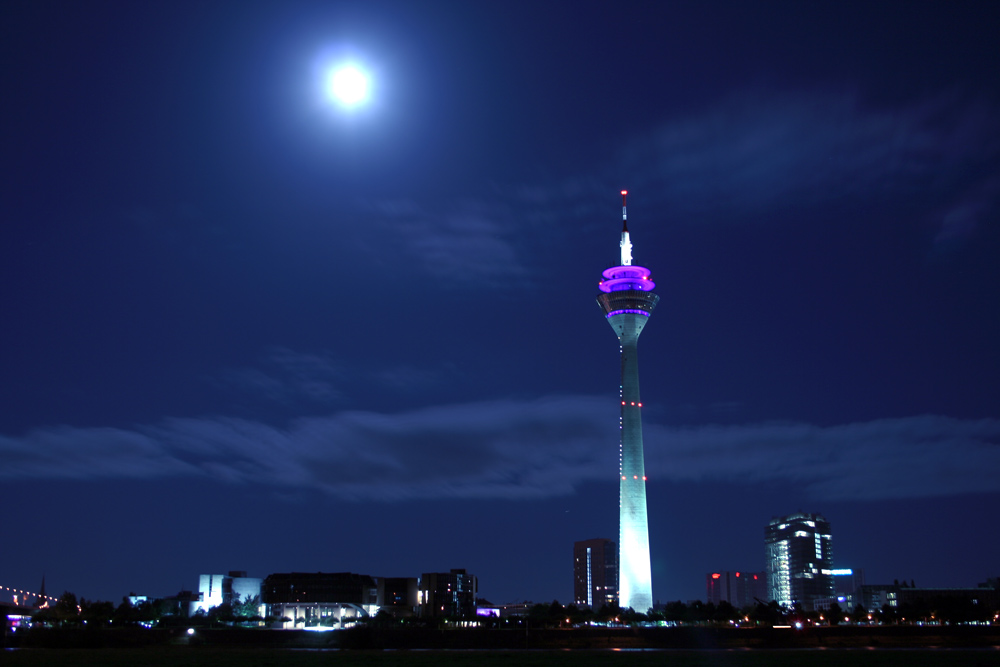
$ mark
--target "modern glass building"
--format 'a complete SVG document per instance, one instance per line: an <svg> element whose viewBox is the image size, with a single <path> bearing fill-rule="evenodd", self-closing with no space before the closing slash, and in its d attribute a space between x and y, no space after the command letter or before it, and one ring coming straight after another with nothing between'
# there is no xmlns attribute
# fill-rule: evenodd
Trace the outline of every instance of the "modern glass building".
<svg viewBox="0 0 1000 667"><path fill-rule="evenodd" d="M620 343L621 364L620 407L620 471L619 603L622 608L630 608L644 614L653 606L649 544L641 415L642 404L639 391L637 353L638 338L659 299L652 291L655 287L648 269L632 264L631 244L628 230L625 203L627 192L623 190L623 226L620 245L621 264L603 271L597 300Z"/></svg>
<svg viewBox="0 0 1000 667"><path fill-rule="evenodd" d="M765 528L766 569L769 599L776 600L779 604L790 607L799 602L807 611L812 609L813 601L831 597L834 593L834 587L830 523L820 514L798 513L772 519Z"/></svg>

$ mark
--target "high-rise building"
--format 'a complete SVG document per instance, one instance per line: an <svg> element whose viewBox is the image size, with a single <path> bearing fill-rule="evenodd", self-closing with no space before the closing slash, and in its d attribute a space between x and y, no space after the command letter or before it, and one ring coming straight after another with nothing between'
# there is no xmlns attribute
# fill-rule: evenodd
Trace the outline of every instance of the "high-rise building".
<svg viewBox="0 0 1000 667"><path fill-rule="evenodd" d="M603 604L613 604L618 602L618 568L616 543L603 537L589 540L574 542L574 603L579 606L585 606L598 610Z"/></svg>
<svg viewBox="0 0 1000 667"><path fill-rule="evenodd" d="M447 573L425 573L420 576L417 591L419 609L422 616L462 618L474 618L476 614L476 600L478 596L478 580L476 576L468 573L465 569L452 569Z"/></svg>
<svg viewBox="0 0 1000 667"><path fill-rule="evenodd" d="M620 245L620 265L604 270L597 300L620 343L621 362L620 407L620 471L619 606L645 613L653 604L647 514L641 416L642 404L639 391L637 353L638 338L659 299L652 291L656 287L647 268L633 265L625 204L627 191L622 190L623 226Z"/></svg>
<svg viewBox="0 0 1000 667"><path fill-rule="evenodd" d="M789 607L800 602L805 610L811 610L814 600L832 597L834 590L830 523L820 514L798 513L772 519L765 528L766 567L769 598Z"/></svg>
<svg viewBox="0 0 1000 667"><path fill-rule="evenodd" d="M728 602L738 609L753 605L759 600L765 600L767 593L766 572L727 571L707 573L706 578L706 601L717 605L723 601Z"/></svg>

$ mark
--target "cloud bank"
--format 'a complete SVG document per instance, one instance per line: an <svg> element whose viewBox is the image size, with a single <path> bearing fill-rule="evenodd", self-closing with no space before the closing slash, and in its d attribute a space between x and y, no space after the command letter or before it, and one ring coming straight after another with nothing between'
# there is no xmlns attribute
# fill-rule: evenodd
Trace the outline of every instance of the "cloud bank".
<svg viewBox="0 0 1000 667"><path fill-rule="evenodd" d="M996 112L984 103L966 101L951 93L891 107L868 104L855 93L816 90L788 92L749 89L730 95L700 114L674 119L636 140L622 152L618 166L627 172L646 173L649 182L642 186L662 195L672 210L695 210L710 207L756 216L760 210L791 205L820 206L832 201L904 194L915 196L926 190L936 191L959 208L970 197L977 200L981 216L997 192L988 183L1000 150L1000 133L992 120Z"/></svg>
<svg viewBox="0 0 1000 667"><path fill-rule="evenodd" d="M418 265L428 274L439 281L439 286L457 290L470 289L469 284L501 286L524 283L528 273L525 261L514 244L518 221L505 204L493 201L467 199L453 202L444 207L404 200L375 202L370 211L377 241L383 252L388 251Z"/></svg>
<svg viewBox="0 0 1000 667"><path fill-rule="evenodd" d="M614 483L617 477L617 414L605 398L559 395L530 401L497 401L436 407L393 414L354 411L295 420L281 428L254 421L222 417L175 419L129 429L54 427L33 430L20 437L0 436L0 479L67 479L88 480L197 478L235 484L256 484L280 492L290 488L319 490L345 500L391 502L412 499L473 498L518 500L572 495L581 484L599 481ZM864 500L937 496L976 492L1000 492L1000 419L969 421L928 415L825 427L796 423L678 428L646 423L645 435L647 470L651 483L690 482L787 484L802 489L819 500Z"/></svg>
<svg viewBox="0 0 1000 667"><path fill-rule="evenodd" d="M531 286L539 257L548 257L561 239L586 233L588 225L614 217L614 197L623 177L647 210L662 211L657 217L672 223L697 225L797 219L800 224L815 224L813 211L838 207L842 216L864 217L876 209L932 231L929 241L940 250L961 245L996 218L1000 189L996 176L1000 150L1000 131L993 119L1000 113L992 102L950 91L892 104L871 102L856 91L823 89L787 90L764 86L746 86L693 111L665 109L659 122L638 129L611 154L597 150L591 159L566 172L526 182L490 185L488 192L438 199L402 196L363 202L359 214L368 222L360 241L363 257L376 257L379 270L390 272L403 265L428 277L439 290L458 292L486 288L518 289ZM896 201L888 210L872 206Z"/></svg>

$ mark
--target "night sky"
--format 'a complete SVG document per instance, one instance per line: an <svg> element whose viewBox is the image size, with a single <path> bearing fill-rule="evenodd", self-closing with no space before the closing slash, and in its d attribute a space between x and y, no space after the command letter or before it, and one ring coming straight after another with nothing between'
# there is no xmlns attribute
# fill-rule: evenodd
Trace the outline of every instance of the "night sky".
<svg viewBox="0 0 1000 667"><path fill-rule="evenodd" d="M1000 6L994 2L144 2L14 0L0 7L0 479L4 502L0 585L76 595L118 602L129 591L160 597L195 588L201 573L319 571L405 576L460 567L480 576L480 594L494 602L572 600L572 542L618 535L618 344L595 301L600 271L618 262L621 189L627 188L634 261L651 269L661 300L639 342L654 600L703 598L705 572L764 569L763 527L774 515L817 511L831 520L835 566L865 569L868 584L913 579L918 586L972 586L1000 573L1000 540L993 515L1000 503ZM372 76L369 103L340 108L324 90L330 68L349 59Z"/></svg>

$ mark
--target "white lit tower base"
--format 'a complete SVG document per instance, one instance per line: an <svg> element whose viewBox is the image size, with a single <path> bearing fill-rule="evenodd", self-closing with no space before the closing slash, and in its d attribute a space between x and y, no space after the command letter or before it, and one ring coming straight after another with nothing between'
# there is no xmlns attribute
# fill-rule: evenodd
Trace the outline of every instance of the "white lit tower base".
<svg viewBox="0 0 1000 667"><path fill-rule="evenodd" d="M631 245L625 220L625 191L623 191L623 227L621 247L622 264L605 270L599 287L602 293L596 298L620 341L621 359L620 473L619 605L644 614L653 606L647 512L641 417L641 403L638 378L637 340L660 297L651 292L656 287L647 268L631 265Z"/></svg>

